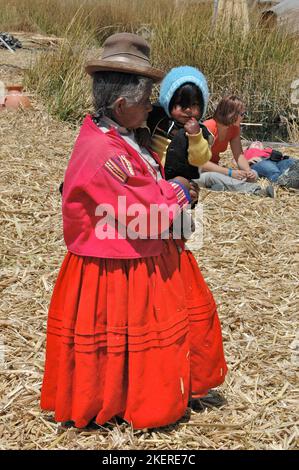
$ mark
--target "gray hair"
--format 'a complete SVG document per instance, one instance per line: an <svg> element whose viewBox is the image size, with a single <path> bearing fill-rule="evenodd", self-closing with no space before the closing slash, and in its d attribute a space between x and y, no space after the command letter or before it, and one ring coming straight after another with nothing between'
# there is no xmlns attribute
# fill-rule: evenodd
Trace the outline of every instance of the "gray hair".
<svg viewBox="0 0 299 470"><path fill-rule="evenodd" d="M139 102L142 99L146 92L150 92L153 82L153 80L149 78L133 74L116 72L96 72L93 76L93 100L95 111L95 116L100 117L105 116L112 117L113 106L117 98L122 97L126 99L127 103L132 104Z"/></svg>

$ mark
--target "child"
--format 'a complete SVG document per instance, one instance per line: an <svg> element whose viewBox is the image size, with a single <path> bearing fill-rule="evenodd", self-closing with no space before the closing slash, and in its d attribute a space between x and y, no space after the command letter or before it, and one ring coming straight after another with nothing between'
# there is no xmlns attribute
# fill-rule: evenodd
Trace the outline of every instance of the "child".
<svg viewBox="0 0 299 470"><path fill-rule="evenodd" d="M68 251L57 279L49 309L45 371L41 397L41 407L45 410L54 410L56 421L71 421L78 427L84 427L92 420L101 425L117 416L130 423L134 429L157 427L173 423L183 416L191 396L200 397L212 386L222 383L226 372L220 326L213 298L203 280L193 257L184 255L184 242L170 238L162 239L161 234L187 204L196 199L190 182L181 176L168 182L163 177L163 169L155 154L138 145L133 132L147 117L152 108L149 99L153 82L159 81L164 74L149 65L149 48L144 39L132 34L120 33L111 36L105 41L101 58L88 63L86 70L93 78L93 87L95 114L85 118L74 148L65 176L63 191L63 210L64 236ZM164 210L161 224L152 224L152 207L158 205ZM134 225L134 215L140 206L139 233Z"/></svg>
<svg viewBox="0 0 299 470"><path fill-rule="evenodd" d="M161 84L159 102L154 105L143 128L136 131L136 137L141 144L149 147L158 154L164 169L166 179L171 179L179 175L191 180L199 178L199 167L210 159L211 155L209 145L213 140L212 136L205 127L199 121L203 116L206 110L208 99L208 87L205 77L198 69L188 66L173 68L166 76ZM194 226L191 215L184 211L182 215L182 226L193 226L192 231L184 230L184 239L189 238L192 233Z"/></svg>
<svg viewBox="0 0 299 470"><path fill-rule="evenodd" d="M159 103L153 106L153 110L149 115L147 124L152 137L152 149L157 152L164 166L166 179L170 179L180 175L190 180L199 178L199 167L211 159L210 145L214 142L212 135L200 121L204 116L207 106L209 93L205 77L198 69L188 66L183 66L172 69L166 76L161 85L159 97Z"/></svg>

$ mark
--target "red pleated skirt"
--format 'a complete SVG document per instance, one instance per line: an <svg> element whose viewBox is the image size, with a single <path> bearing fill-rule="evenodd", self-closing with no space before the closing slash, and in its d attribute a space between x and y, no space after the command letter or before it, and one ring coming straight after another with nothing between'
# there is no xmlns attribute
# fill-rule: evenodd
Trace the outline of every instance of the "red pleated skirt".
<svg viewBox="0 0 299 470"><path fill-rule="evenodd" d="M187 251L179 252L174 241L165 241L164 251L160 256L127 260L92 258L67 253L58 276L49 308L45 370L41 396L41 409L55 412L56 421L73 421L78 428L84 427L93 419L100 425L118 416L129 422L136 429L162 426L175 422L184 415L191 394L196 397L205 395L209 389L222 383L227 370L223 352L221 330L214 300L201 274L193 255Z"/></svg>

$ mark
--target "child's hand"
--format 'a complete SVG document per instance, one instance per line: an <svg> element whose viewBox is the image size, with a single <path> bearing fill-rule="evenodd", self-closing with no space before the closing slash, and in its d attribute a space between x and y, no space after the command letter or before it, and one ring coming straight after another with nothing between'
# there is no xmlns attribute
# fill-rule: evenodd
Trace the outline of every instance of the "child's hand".
<svg viewBox="0 0 299 470"><path fill-rule="evenodd" d="M194 135L199 133L201 129L199 125L197 120L193 117L191 118L190 118L184 126L185 131L189 134Z"/></svg>

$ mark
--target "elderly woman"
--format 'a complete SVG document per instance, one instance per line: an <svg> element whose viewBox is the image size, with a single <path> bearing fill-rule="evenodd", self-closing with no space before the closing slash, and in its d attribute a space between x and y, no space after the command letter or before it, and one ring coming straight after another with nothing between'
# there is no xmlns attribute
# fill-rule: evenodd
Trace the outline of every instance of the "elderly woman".
<svg viewBox="0 0 299 470"><path fill-rule="evenodd" d="M167 182L163 177L163 170L156 155L139 146L135 139L134 132L146 118L151 108L150 97L153 83L161 79L164 73L151 67L149 60L149 47L142 38L127 32L110 36L104 44L102 57L87 64L86 70L93 78L93 88L95 113L85 118L66 171L63 192L63 216L64 236L68 252L63 262L54 290L49 310L47 333L46 363L41 398L41 409L55 411L55 421L70 422L78 427L85 427L91 422L101 425L115 417L120 417L136 428L156 427L172 423L184 415L189 400L196 400L207 394L210 388L223 382L227 370L223 353L221 331L214 300L191 254L185 252L183 240L174 240L169 230L185 206L196 199L198 193L187 180L179 177ZM161 213L161 219L157 218L157 206Z"/></svg>

